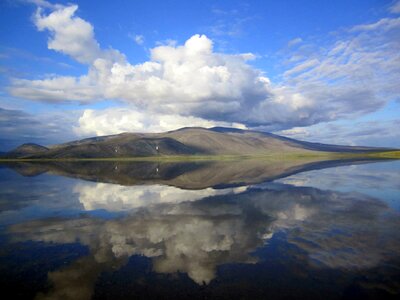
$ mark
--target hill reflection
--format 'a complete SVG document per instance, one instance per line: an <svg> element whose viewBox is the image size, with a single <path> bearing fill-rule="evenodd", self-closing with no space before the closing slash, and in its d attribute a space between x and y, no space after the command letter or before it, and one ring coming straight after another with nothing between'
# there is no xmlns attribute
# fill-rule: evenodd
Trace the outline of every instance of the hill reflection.
<svg viewBox="0 0 400 300"><path fill-rule="evenodd" d="M370 163L376 161L372 159L323 160L319 158L305 157L292 159L248 159L223 161L183 161L179 162L147 161L59 161L3 162L0 166L11 168L23 176L37 176L45 173L81 179L91 181L124 185L159 184L168 185L186 189L202 189L210 187L237 186L264 182L311 170L316 170L344 165Z"/></svg>
<svg viewBox="0 0 400 300"><path fill-rule="evenodd" d="M226 195L214 195L201 200L176 203L161 203L145 207L121 218L109 220L91 217L86 217L71 219L45 219L14 225L10 229L14 236L14 242L27 240L65 244L77 241L90 248L90 255L63 269L51 273L49 277L53 282L55 289L49 296L51 298L58 293L57 287L65 288L70 281L71 273L87 281L87 291L101 272L121 267L133 255L142 255L152 259L153 271L160 273L184 272L193 280L199 284L208 283L215 278L217 267L222 264L235 263L256 263L259 259L252 254L258 247L265 246L276 232L284 231L287 236L287 242L297 246L299 250L297 254L305 256L311 268L336 268L348 270L367 270L398 258L398 249L400 249L400 217L380 201L360 194L340 193L309 188L270 184L262 187L254 187L239 193L230 193ZM121 197L115 189L116 197ZM83 283L79 280L79 290Z"/></svg>
<svg viewBox="0 0 400 300"><path fill-rule="evenodd" d="M41 245L79 245L87 248L87 253L76 258L66 265L49 270L48 277L51 288L37 294L37 299L91 299L104 281L104 274L116 274L131 264L134 257L149 260L149 266L141 270L135 286L147 286L148 276L171 276L182 273L198 286L208 286L213 290L228 279L222 271L224 266L253 266L251 270L236 275L239 281L256 276L274 282L274 269L268 255L278 255L286 259L277 261L287 274L278 280L285 286L291 286L297 280L304 280L303 284L314 285L314 277L329 271L338 273L320 286L327 284L337 291L352 283L362 290L378 290L386 295L397 296L400 286L397 275L400 268L400 214L381 199L359 192L335 191L334 185L328 183L331 177L320 169L350 163L346 162L273 162L245 161L238 162L197 162L172 164L103 162L89 165L83 163L74 169L74 163L50 164L15 164L10 166L22 174L29 176L45 173L63 175L62 177L17 177L5 182L1 193L4 197L2 214L16 215L26 207L35 209L24 209L33 216L13 222L5 229L11 249L29 241ZM317 179L330 189L302 186L301 182L311 183ZM380 175L370 168L373 175L368 175L368 184L375 184ZM72 214L54 213L70 207L80 212ZM25 196L23 204L15 206L12 201ZM348 171L346 179L349 183L357 174L353 172L351 177ZM314 170L308 180L302 171ZM43 213L48 207L48 214L37 215L38 206ZM258 286L260 292L265 293L268 286ZM240 289L240 285L233 285L230 292ZM397 186L396 182L386 182L386 186ZM293 296L288 288L286 296ZM292 174L297 174L287 179L281 179ZM87 180L68 179L64 176ZM112 285L107 292L115 291ZM397 176L386 176L396 180ZM97 211L108 212L103 215ZM131 271L126 276L133 276Z"/></svg>

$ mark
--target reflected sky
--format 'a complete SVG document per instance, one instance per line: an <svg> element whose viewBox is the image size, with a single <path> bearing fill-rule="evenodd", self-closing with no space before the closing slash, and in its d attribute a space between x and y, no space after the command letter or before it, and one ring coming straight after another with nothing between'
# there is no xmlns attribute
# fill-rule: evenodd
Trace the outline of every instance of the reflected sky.
<svg viewBox="0 0 400 300"><path fill-rule="evenodd" d="M37 299L78 299L103 298L112 294L117 298L134 294L139 298L157 298L157 288L147 290L156 283L163 295L168 296L173 290L177 298L214 296L218 294L223 298L239 297L250 286L261 294L248 294L242 298L252 298L269 293L276 299L280 283L289 288L280 296L293 297L289 292L291 287L308 298L319 298L329 290L333 298L362 298L397 297L400 289L400 215L398 209L399 189L398 180L400 165L396 161L343 166L298 173L282 178L291 167L284 166L280 177L275 168L268 168L277 179L259 183L252 183L236 174L234 187L231 175L227 176L228 165L221 172L230 182L224 183L224 178L213 179L218 185L197 189L182 187L183 177L194 178L192 174L211 174L210 165L192 168L168 177L169 182L180 182L178 186L149 183L143 175L139 185L124 185L107 182L95 182L45 173L28 177L7 168L0 168L1 202L0 222L1 262L0 272L9 272L21 278L24 268L41 275L30 288ZM42 263L34 252L48 253L50 263ZM23 266L17 262L28 255L35 255L32 262ZM268 178L268 173L257 173L258 178ZM28 268L33 263L36 271ZM228 285L233 294L225 290ZM321 282L315 288L316 280Z"/></svg>
<svg viewBox="0 0 400 300"><path fill-rule="evenodd" d="M105 183L96 183L80 182L73 188L73 192L78 194L79 202L83 205L83 209L89 211L91 210L104 209L108 211L121 211L130 210L142 207L146 207L161 203L177 203L189 201L194 201L211 196L242 192L246 190L247 186L221 189L207 188L199 190L186 190L172 186L154 185L126 186L117 185Z"/></svg>
<svg viewBox="0 0 400 300"><path fill-rule="evenodd" d="M389 205L395 209L400 210L400 161L388 161L384 162L378 162L366 164L356 164L348 166L342 166L314 171L299 173L276 181L297 186L308 186L317 187L321 189L326 189L342 191L346 192L355 191L373 196L383 200Z"/></svg>

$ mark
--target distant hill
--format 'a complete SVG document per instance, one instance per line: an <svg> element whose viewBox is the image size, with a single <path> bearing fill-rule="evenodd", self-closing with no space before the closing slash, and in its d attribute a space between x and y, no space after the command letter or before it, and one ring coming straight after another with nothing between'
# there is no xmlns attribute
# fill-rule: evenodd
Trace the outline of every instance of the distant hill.
<svg viewBox="0 0 400 300"><path fill-rule="evenodd" d="M312 153L318 151L341 152L351 152L358 153L374 151L393 150L385 148L357 147L333 145L306 142L288 138L273 134L255 131L218 127L209 129L192 127L161 133L125 133L107 136L90 138L52 146L48 148L35 144L24 144L6 154L7 158L105 158L180 155L259 155L271 153Z"/></svg>
<svg viewBox="0 0 400 300"><path fill-rule="evenodd" d="M15 161L1 162L0 167L10 168L22 175L30 177L46 173L81 179L96 182L110 183L129 186L138 185L158 184L178 187L184 189L203 189L211 187L218 189L260 183L286 177L300 172L342 166L342 165L372 163L380 160L357 158L338 160L330 160L326 158L308 156L294 159L283 160L245 159L187 161L183 160L174 162L153 160L145 161L110 160L88 160L70 161L66 160L34 161Z"/></svg>
<svg viewBox="0 0 400 300"><path fill-rule="evenodd" d="M6 153L5 156L10 157L24 157L37 154L38 153L46 153L49 149L46 147L37 144L31 143L25 143L16 148L11 151Z"/></svg>

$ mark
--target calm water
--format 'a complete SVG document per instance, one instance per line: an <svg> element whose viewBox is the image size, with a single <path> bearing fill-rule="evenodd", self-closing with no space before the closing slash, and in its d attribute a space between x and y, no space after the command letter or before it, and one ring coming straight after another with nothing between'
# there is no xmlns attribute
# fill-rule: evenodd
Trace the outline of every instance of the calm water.
<svg viewBox="0 0 400 300"><path fill-rule="evenodd" d="M400 161L326 162L267 162L248 160L237 162L155 163L150 162L124 163L120 162L84 163L19 163L0 165L0 285L3 293L26 299L263 299L400 299Z"/></svg>

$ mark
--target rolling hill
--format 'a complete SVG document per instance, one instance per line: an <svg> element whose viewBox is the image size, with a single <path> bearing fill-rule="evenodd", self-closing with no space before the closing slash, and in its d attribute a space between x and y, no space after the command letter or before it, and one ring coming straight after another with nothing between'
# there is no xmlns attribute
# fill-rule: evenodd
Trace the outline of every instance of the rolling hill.
<svg viewBox="0 0 400 300"><path fill-rule="evenodd" d="M198 161L178 161L174 162L153 160L149 161L105 160L83 160L75 161L61 160L39 161L12 161L0 163L0 167L10 168L22 175L28 177L34 177L45 173L96 182L109 183L127 186L155 184L173 186L184 189L195 189L236 187L245 185L254 184L270 181L306 171L349 165L372 163L381 160L367 159L323 160L319 157L302 157L297 159L281 160L250 159Z"/></svg>
<svg viewBox="0 0 400 300"><path fill-rule="evenodd" d="M189 155L260 155L272 153L288 153L297 154L321 152L339 152L362 153L374 151L388 151L393 149L381 148L342 146L306 142L288 138L269 133L254 131L217 127L209 129L190 127L162 133L125 133L114 135L90 138L46 147L35 144L24 144L6 154L6 158L47 158L51 159L58 158L108 158Z"/></svg>

